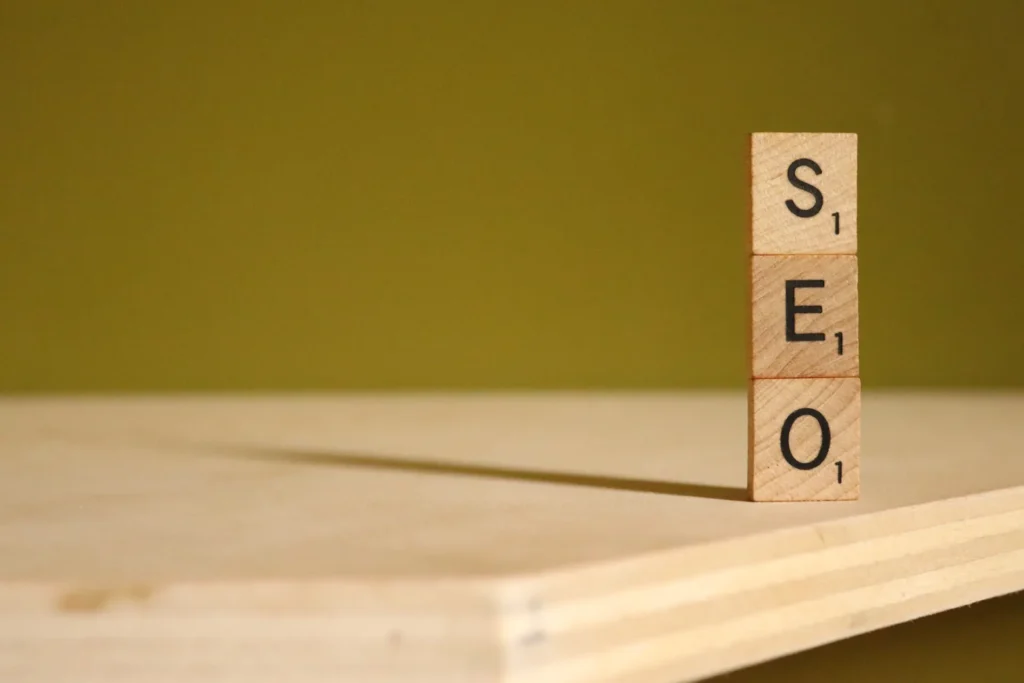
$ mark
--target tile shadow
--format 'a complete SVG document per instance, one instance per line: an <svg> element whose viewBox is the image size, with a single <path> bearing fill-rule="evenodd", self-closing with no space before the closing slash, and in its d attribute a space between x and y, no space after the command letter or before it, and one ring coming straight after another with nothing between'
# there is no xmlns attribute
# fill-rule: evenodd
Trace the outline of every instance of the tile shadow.
<svg viewBox="0 0 1024 683"><path fill-rule="evenodd" d="M305 451L282 449L253 448L241 450L234 449L235 455L257 460L313 466L367 469L526 482L542 483L589 488L735 501L748 501L746 488L671 481L598 475L575 472L563 472L501 466L493 466L410 458L375 454L371 455L347 452Z"/></svg>

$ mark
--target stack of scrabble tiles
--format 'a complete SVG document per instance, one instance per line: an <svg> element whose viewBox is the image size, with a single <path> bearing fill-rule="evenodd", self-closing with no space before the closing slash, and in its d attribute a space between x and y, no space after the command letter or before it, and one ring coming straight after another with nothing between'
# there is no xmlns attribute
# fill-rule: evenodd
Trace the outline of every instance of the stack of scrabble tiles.
<svg viewBox="0 0 1024 683"><path fill-rule="evenodd" d="M860 497L861 387L859 368L857 232L857 135L842 133L754 133L750 140L750 347L748 490L752 501L799 501L852 500Z"/></svg>

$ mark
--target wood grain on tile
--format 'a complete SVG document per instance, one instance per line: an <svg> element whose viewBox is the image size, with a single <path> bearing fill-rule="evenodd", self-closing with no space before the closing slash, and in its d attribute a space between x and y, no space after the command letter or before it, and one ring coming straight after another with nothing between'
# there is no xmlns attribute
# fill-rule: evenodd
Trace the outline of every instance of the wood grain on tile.
<svg viewBox="0 0 1024 683"><path fill-rule="evenodd" d="M750 162L752 251L756 254L853 254L857 252L857 135L852 133L756 133L751 135Z"/></svg>
<svg viewBox="0 0 1024 683"><path fill-rule="evenodd" d="M858 266L856 256L752 256L751 261L751 375L755 378L812 377L853 377L859 375L859 335Z"/></svg>
<svg viewBox="0 0 1024 683"><path fill-rule="evenodd" d="M861 382L859 378L816 378L812 379L753 379L750 393L754 417L751 428L750 473L750 496L757 501L855 500L859 497L860 484L861 410Z"/></svg>

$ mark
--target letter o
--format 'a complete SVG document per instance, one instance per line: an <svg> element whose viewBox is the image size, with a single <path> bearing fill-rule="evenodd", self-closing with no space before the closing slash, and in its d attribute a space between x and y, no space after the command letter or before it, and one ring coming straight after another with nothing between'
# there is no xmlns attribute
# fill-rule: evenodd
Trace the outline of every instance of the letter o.
<svg viewBox="0 0 1024 683"><path fill-rule="evenodd" d="M801 408L790 413L783 424L780 437L781 451L786 462L796 469L805 470L811 470L821 465L825 460L829 452L831 440L830 428L827 420L820 412L812 408ZM804 416L811 416L818 422L821 433L821 444L817 455L812 461L804 462L796 459L792 452L789 441L791 430L797 419Z"/></svg>

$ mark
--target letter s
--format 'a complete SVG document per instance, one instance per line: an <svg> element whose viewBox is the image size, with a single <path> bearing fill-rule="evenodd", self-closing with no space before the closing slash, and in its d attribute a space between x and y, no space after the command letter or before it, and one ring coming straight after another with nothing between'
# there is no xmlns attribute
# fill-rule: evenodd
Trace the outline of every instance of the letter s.
<svg viewBox="0 0 1024 683"><path fill-rule="evenodd" d="M823 207L824 199L820 189L800 179L796 175L797 168L808 167L818 176L822 173L821 167L811 159L801 158L792 162L787 171L787 178L793 186L810 194L814 197L815 202L812 207L805 209L798 207L792 199L787 199L785 203L790 212L801 218L808 218L817 215Z"/></svg>

